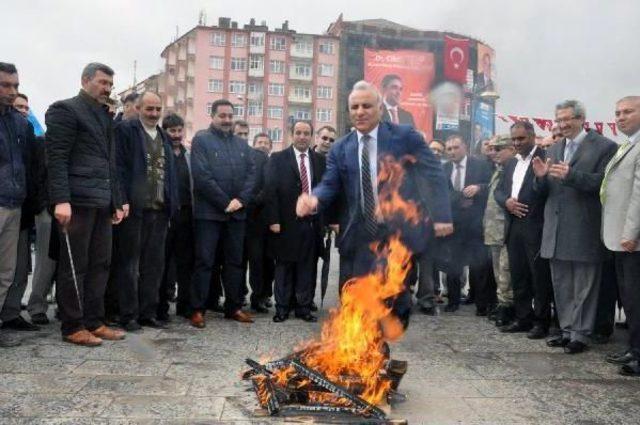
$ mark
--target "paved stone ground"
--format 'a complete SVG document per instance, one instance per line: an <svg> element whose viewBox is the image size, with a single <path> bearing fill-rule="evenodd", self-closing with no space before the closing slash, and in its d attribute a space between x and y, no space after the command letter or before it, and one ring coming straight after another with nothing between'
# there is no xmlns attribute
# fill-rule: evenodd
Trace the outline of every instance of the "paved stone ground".
<svg viewBox="0 0 640 425"><path fill-rule="evenodd" d="M262 315L254 325L245 325L209 315L206 330L196 330L182 320L176 320L167 331L146 330L119 343L108 343L92 349L73 346L60 341L57 322L25 338L22 347L0 350L0 424L268 424L285 423L285 418L269 419L258 409L253 393L246 391L249 385L238 380L245 356L260 359L263 354L286 355L297 342L318 332L320 325L291 320L283 324L273 324L270 315ZM391 418L406 418L412 424L640 424L640 380L618 376L615 367L602 361L605 353L622 348L625 334L619 332L613 345L599 346L580 356L569 356L538 341L527 340L523 335L502 335L485 320L473 316L473 307L465 307L459 313L430 317L416 314L403 340L392 347L393 358L409 360L409 370L400 387L409 399L392 410ZM334 305L337 296L335 287L330 287L327 304ZM313 423L312 418L287 418L288 423Z"/></svg>

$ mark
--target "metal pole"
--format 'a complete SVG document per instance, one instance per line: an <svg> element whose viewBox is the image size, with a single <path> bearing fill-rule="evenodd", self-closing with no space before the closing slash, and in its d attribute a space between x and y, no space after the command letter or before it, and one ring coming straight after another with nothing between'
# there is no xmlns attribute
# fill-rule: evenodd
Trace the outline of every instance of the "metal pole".
<svg viewBox="0 0 640 425"><path fill-rule="evenodd" d="M81 300L76 273L74 262L70 245L70 241L68 231L64 228L63 232L65 236L65 240L67 248L67 252L69 257L72 275L74 285L81 314L83 315L83 304Z"/></svg>

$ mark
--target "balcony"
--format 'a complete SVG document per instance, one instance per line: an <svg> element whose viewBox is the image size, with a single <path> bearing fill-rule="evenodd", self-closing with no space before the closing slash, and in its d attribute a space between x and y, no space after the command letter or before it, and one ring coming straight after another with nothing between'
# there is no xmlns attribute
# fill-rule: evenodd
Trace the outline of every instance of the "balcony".
<svg viewBox="0 0 640 425"><path fill-rule="evenodd" d="M291 90L288 97L288 101L291 103L302 104L311 104L312 100L311 96L303 96L297 95L292 91Z"/></svg>
<svg viewBox="0 0 640 425"><path fill-rule="evenodd" d="M249 68L248 75L250 77L264 78L264 69L263 67L261 68Z"/></svg>
<svg viewBox="0 0 640 425"><path fill-rule="evenodd" d="M262 45L250 45L249 49L249 53L252 54L265 54L265 48L264 44Z"/></svg>
<svg viewBox="0 0 640 425"><path fill-rule="evenodd" d="M312 72L308 72L297 73L296 68L294 65L290 66L289 75L289 79L301 81L305 81L310 82L313 80L313 74Z"/></svg>

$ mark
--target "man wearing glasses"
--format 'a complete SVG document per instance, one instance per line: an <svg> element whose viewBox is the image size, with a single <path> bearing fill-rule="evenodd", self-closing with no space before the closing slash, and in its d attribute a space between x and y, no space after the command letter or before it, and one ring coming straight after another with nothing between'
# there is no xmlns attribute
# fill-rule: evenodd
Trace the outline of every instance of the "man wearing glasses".
<svg viewBox="0 0 640 425"><path fill-rule="evenodd" d="M599 197L600 187L607 164L616 151L616 144L594 131L584 129L585 109L581 102L568 100L556 105L556 120L563 138L549 148L546 161L539 158L532 161L537 191L548 194L544 212L544 223L540 256L549 259L556 307L562 335L548 341L548 346L563 347L566 354L580 353L585 350L595 322L599 289L605 252L600 236L601 226L601 206Z"/></svg>
<svg viewBox="0 0 640 425"><path fill-rule="evenodd" d="M326 157L332 145L336 138L336 132L334 128L327 125L322 127L316 132L315 141L315 152L321 155Z"/></svg>

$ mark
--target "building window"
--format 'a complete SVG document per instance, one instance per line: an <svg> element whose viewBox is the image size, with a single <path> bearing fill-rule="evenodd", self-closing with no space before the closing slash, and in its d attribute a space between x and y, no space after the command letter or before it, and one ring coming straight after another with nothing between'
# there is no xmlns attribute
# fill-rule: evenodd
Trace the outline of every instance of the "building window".
<svg viewBox="0 0 640 425"><path fill-rule="evenodd" d="M250 63L249 65L250 69L255 70L259 70L263 69L264 65L264 59L263 55L259 55L254 54L250 55Z"/></svg>
<svg viewBox="0 0 640 425"><path fill-rule="evenodd" d="M248 93L251 94L258 95L262 95L263 93L263 84L260 82L250 82L248 85Z"/></svg>
<svg viewBox="0 0 640 425"><path fill-rule="evenodd" d="M270 60L270 73L277 74L283 74L285 71L285 63L284 61L276 60Z"/></svg>
<svg viewBox="0 0 640 425"><path fill-rule="evenodd" d="M234 71L246 71L247 61L247 59L245 58L232 57L231 60L231 70Z"/></svg>
<svg viewBox="0 0 640 425"><path fill-rule="evenodd" d="M244 118L245 114L245 109L244 105L234 105L233 108L233 112L234 118Z"/></svg>
<svg viewBox="0 0 640 425"><path fill-rule="evenodd" d="M282 141L282 129L281 129L277 127L275 128L271 128L266 131L269 137L273 142L277 142Z"/></svg>
<svg viewBox="0 0 640 425"><path fill-rule="evenodd" d="M269 106L268 109L268 118L273 119L282 119L283 117L283 108L281 107L273 106Z"/></svg>
<svg viewBox="0 0 640 425"><path fill-rule="evenodd" d="M226 38L226 34L223 32L213 32L211 35L211 45L216 46L225 46Z"/></svg>
<svg viewBox="0 0 640 425"><path fill-rule="evenodd" d="M207 116L211 116L212 112L212 102L208 102L206 105L206 112Z"/></svg>
<svg viewBox="0 0 640 425"><path fill-rule="evenodd" d="M327 54L332 55L334 54L334 43L333 41L325 40L321 40L319 43L319 53Z"/></svg>
<svg viewBox="0 0 640 425"><path fill-rule="evenodd" d="M303 77L310 77L311 75L311 66L310 64L302 63L295 63L294 66L294 73L296 76Z"/></svg>
<svg viewBox="0 0 640 425"><path fill-rule="evenodd" d="M252 33L250 39L250 45L255 47L264 46L265 38L265 34L263 33Z"/></svg>
<svg viewBox="0 0 640 425"><path fill-rule="evenodd" d="M332 87L326 86L318 86L317 89L317 97L321 99L331 99L333 98L332 93Z"/></svg>
<svg viewBox="0 0 640 425"><path fill-rule="evenodd" d="M273 96L284 96L284 84L270 83L268 87L268 95Z"/></svg>
<svg viewBox="0 0 640 425"><path fill-rule="evenodd" d="M319 75L322 76L329 77L333 77L334 73L332 64L319 64Z"/></svg>
<svg viewBox="0 0 640 425"><path fill-rule="evenodd" d="M273 50L278 50L282 51L286 49L286 39L283 37L276 36L272 36L270 39L270 49Z"/></svg>
<svg viewBox="0 0 640 425"><path fill-rule="evenodd" d="M245 47L246 45L246 36L245 34L237 33L233 33L232 37L231 42L232 47Z"/></svg>
<svg viewBox="0 0 640 425"><path fill-rule="evenodd" d="M258 101L249 101L248 104L247 110L248 116L259 117L263 116L263 109L262 102Z"/></svg>
<svg viewBox="0 0 640 425"><path fill-rule="evenodd" d="M218 56L210 56L210 68L212 69L216 69L220 70L224 69L224 57Z"/></svg>
<svg viewBox="0 0 640 425"><path fill-rule="evenodd" d="M312 54L313 52L313 43L307 40L301 39L302 40L297 40L295 44L295 50L299 53L308 54Z"/></svg>
<svg viewBox="0 0 640 425"><path fill-rule="evenodd" d="M250 126L249 129L249 139L253 144L253 141L256 135L263 132L263 129L260 127Z"/></svg>
<svg viewBox="0 0 640 425"><path fill-rule="evenodd" d="M246 83L242 81L230 81L229 84L229 93L240 94L245 94L246 92Z"/></svg>
<svg viewBox="0 0 640 425"><path fill-rule="evenodd" d="M209 92L218 93L222 93L224 90L223 84L223 80L213 79L209 79L208 82L208 90Z"/></svg>
<svg viewBox="0 0 640 425"><path fill-rule="evenodd" d="M294 96L298 98L309 99L311 98L311 91L310 87L304 86L295 86L294 89Z"/></svg>
<svg viewBox="0 0 640 425"><path fill-rule="evenodd" d="M311 118L311 111L307 109L297 109L292 111L292 113L293 117L297 120L310 120Z"/></svg>
<svg viewBox="0 0 640 425"><path fill-rule="evenodd" d="M331 109L326 109L318 108L316 112L316 120L319 122L331 122L331 117L332 113Z"/></svg>

